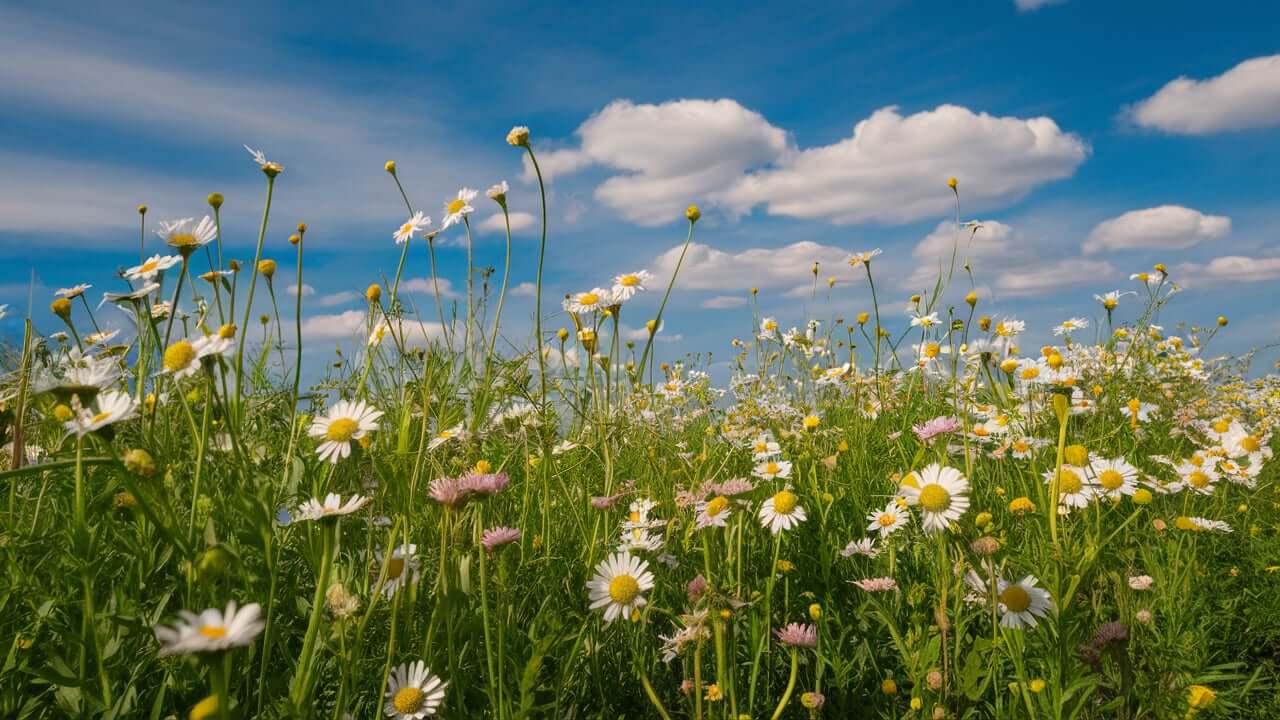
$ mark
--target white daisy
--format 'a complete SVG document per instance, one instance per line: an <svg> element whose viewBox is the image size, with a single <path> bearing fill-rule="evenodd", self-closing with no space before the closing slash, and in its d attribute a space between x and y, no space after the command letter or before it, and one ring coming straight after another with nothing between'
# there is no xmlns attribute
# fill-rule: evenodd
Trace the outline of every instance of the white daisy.
<svg viewBox="0 0 1280 720"><path fill-rule="evenodd" d="M92 288L92 285L82 283L66 288L61 288L56 291L55 294L61 297L72 299L79 297L86 291Z"/></svg>
<svg viewBox="0 0 1280 720"><path fill-rule="evenodd" d="M352 496L344 503L340 495L335 493L328 493L323 501L312 498L303 503L295 513L295 519L305 521L314 521L346 515L356 512L367 505L372 499L357 494Z"/></svg>
<svg viewBox="0 0 1280 720"><path fill-rule="evenodd" d="M712 526L725 527L728 519L731 514L731 503L724 495L718 495L708 501L697 503L696 528L703 528Z"/></svg>
<svg viewBox="0 0 1280 720"><path fill-rule="evenodd" d="M862 539L849 542L841 552L842 557L850 557L854 555L861 555L871 559L876 558L879 554L880 550L874 546L874 542L872 538L862 538Z"/></svg>
<svg viewBox="0 0 1280 720"><path fill-rule="evenodd" d="M759 511L758 516L762 526L769 529L775 535L784 530L789 530L797 526L807 518L803 507L799 505L799 497L789 489L783 489L768 499L764 501Z"/></svg>
<svg viewBox="0 0 1280 720"><path fill-rule="evenodd" d="M460 423L452 427L437 432L428 443L428 449L433 450L446 443L452 441L459 441L467 439L470 435L464 429L462 424Z"/></svg>
<svg viewBox="0 0 1280 720"><path fill-rule="evenodd" d="M960 518L969 507L968 493L970 488L968 481L959 470L934 463L919 472L918 487L907 484L905 477L900 489L903 497L909 505L921 507L921 522L926 532L930 533L945 529Z"/></svg>
<svg viewBox="0 0 1280 720"><path fill-rule="evenodd" d="M1122 495L1133 495L1137 488L1137 480L1140 472L1122 457L1111 459L1095 459L1089 464L1089 469L1099 494L1112 498L1117 498Z"/></svg>
<svg viewBox="0 0 1280 720"><path fill-rule="evenodd" d="M861 265L870 263L871 260L882 253L881 249L877 248L870 251L859 252L853 254L847 259L847 263L853 267L857 267Z"/></svg>
<svg viewBox="0 0 1280 720"><path fill-rule="evenodd" d="M386 575L381 593L385 598L389 598L400 588L406 585L415 583L418 579L420 568L418 559L416 555L416 544L402 544L393 550L387 563ZM384 557L380 550L375 555L378 565L377 569L380 573Z"/></svg>
<svg viewBox="0 0 1280 720"><path fill-rule="evenodd" d="M137 266L130 267L124 273L124 277L129 280L152 280L160 273L178 264L182 261L181 257L176 255L168 256L162 256L157 254Z"/></svg>
<svg viewBox="0 0 1280 720"><path fill-rule="evenodd" d="M629 299L637 293L646 290L645 284L653 277L645 269L636 272L620 274L613 279L612 294L617 302L623 302Z"/></svg>
<svg viewBox="0 0 1280 720"><path fill-rule="evenodd" d="M431 673L424 661L403 664L394 669L388 677L384 711L386 717L404 720L419 720L425 717L434 716L444 700L447 683Z"/></svg>
<svg viewBox="0 0 1280 720"><path fill-rule="evenodd" d="M81 407L77 396L71 399L75 417L63 423L69 433L82 436L110 425L130 419L136 414L138 407L137 401L127 393L119 391L110 391L98 395L96 399L97 411Z"/></svg>
<svg viewBox="0 0 1280 720"><path fill-rule="evenodd" d="M1083 467L1063 463L1058 482L1059 508L1069 512L1071 508L1085 508L1095 496L1095 486ZM1050 469L1043 474L1046 484L1052 487L1055 471Z"/></svg>
<svg viewBox="0 0 1280 720"><path fill-rule="evenodd" d="M910 323L912 327L932 328L937 326L940 322L937 312L925 314L913 309L909 311L912 315Z"/></svg>
<svg viewBox="0 0 1280 720"><path fill-rule="evenodd" d="M180 611L181 621L172 627L158 626L153 630L161 644L160 656L218 651L249 645L265 627L260 618L260 605L252 603L238 610L235 601L230 601L223 612L216 609L207 609L198 615L189 611Z"/></svg>
<svg viewBox="0 0 1280 720"><path fill-rule="evenodd" d="M1213 467L1214 463L1208 462L1199 456L1195 456L1189 460L1178 464L1175 469L1179 476L1178 489L1187 489L1198 494L1211 495L1214 491L1214 485L1219 479L1219 474Z"/></svg>
<svg viewBox="0 0 1280 720"><path fill-rule="evenodd" d="M1074 317L1064 321L1054 328L1054 333L1056 336L1069 335L1075 331L1087 328L1089 324L1087 319L1078 317Z"/></svg>
<svg viewBox="0 0 1280 720"><path fill-rule="evenodd" d="M869 513L866 517L870 524L866 527L868 531L878 531L883 539L905 525L907 518L907 514L895 498L889 502L882 510Z"/></svg>
<svg viewBox="0 0 1280 720"><path fill-rule="evenodd" d="M1048 591L1037 586L1038 580L1034 577L1029 575L1012 584L1004 579L999 579L997 585L997 596L1000 610L1002 614L1000 621L1002 627L1017 629L1037 627L1037 618L1043 618L1047 613L1055 608Z"/></svg>
<svg viewBox="0 0 1280 720"><path fill-rule="evenodd" d="M597 312L615 303L612 292L602 288L594 288L590 291L573 294L564 300L563 305L566 311L579 314L584 314Z"/></svg>
<svg viewBox="0 0 1280 720"><path fill-rule="evenodd" d="M208 216L204 216L197 224L193 218L185 218L174 221L160 223L160 229L155 232L160 237L170 246L180 250L191 251L212 242L216 236L216 227L212 219Z"/></svg>
<svg viewBox="0 0 1280 720"><path fill-rule="evenodd" d="M376 410L361 400L341 400L331 408L325 416L315 418L309 430L309 435L322 440L317 449L318 458L335 463L349 456L352 442L358 441L368 433L377 428L377 420L383 415L382 411Z"/></svg>
<svg viewBox="0 0 1280 720"><path fill-rule="evenodd" d="M653 575L648 571L646 562L625 552L620 552L606 558L596 566L594 577L586 584L589 590L590 608L594 610L603 608L605 622L609 624L620 617L628 617L648 603L642 593L654 587Z"/></svg>
<svg viewBox="0 0 1280 720"><path fill-rule="evenodd" d="M781 452L779 443L775 441L767 434L762 434L750 442L749 445L753 455L753 460L758 461L764 461L777 456Z"/></svg>
<svg viewBox="0 0 1280 720"><path fill-rule="evenodd" d="M776 460L766 460L755 467L753 474L758 477L765 480L772 480L776 478L781 478L785 479L790 477L792 469L792 463L788 461Z"/></svg>
<svg viewBox="0 0 1280 720"><path fill-rule="evenodd" d="M431 218L420 211L416 212L391 235L398 246L413 239L412 238L431 224Z"/></svg>
<svg viewBox="0 0 1280 720"><path fill-rule="evenodd" d="M474 208L468 203L478 195L476 190L464 187L459 190L455 198L445 203L444 208L444 217L441 227L442 231L463 221L466 216L474 212Z"/></svg>
<svg viewBox="0 0 1280 720"><path fill-rule="evenodd" d="M778 337L778 325L775 319L771 317L765 317L761 320L760 329L757 337L762 340L776 340Z"/></svg>

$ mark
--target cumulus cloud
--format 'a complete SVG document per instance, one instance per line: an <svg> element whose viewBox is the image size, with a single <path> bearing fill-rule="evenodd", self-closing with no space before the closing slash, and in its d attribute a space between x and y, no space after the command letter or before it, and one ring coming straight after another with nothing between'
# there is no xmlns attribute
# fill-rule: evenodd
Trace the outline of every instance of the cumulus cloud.
<svg viewBox="0 0 1280 720"><path fill-rule="evenodd" d="M509 292L512 296L519 297L534 297L536 293L536 285L531 282L521 282L510 288Z"/></svg>
<svg viewBox="0 0 1280 720"><path fill-rule="evenodd" d="M1062 131L1051 118L998 117L949 104L903 117L894 105L877 111L854 127L852 136L827 146L795 148L785 131L733 100L673 100L656 105L617 100L587 120L576 132L581 146L566 167L577 169L593 164L621 172L606 179L595 191L596 198L638 224L657 225L677 219L688 202L697 202L737 216L763 205L770 214L847 224L871 221L898 223L946 213L953 201L944 181L958 175L970 206L988 206L1017 200L1039 184L1070 176L1085 159L1090 149L1078 136Z"/></svg>
<svg viewBox="0 0 1280 720"><path fill-rule="evenodd" d="M1092 230L1083 245L1083 251L1088 254L1111 250L1164 248L1169 249L1183 249L1204 241L1220 239L1231 231L1231 219L1224 216L1207 215L1193 209L1175 205L1164 205L1157 207L1131 211L1100 223Z"/></svg>
<svg viewBox="0 0 1280 720"><path fill-rule="evenodd" d="M913 247L912 254L917 261L913 270L903 281L902 287L918 291L933 285L941 268L944 273L954 255L955 259L955 272L960 272L965 263L969 262L975 272L980 274L992 267L1006 267L1012 262L1025 259L1030 250L1028 242L1010 226L996 220L980 220L975 227L957 227L953 221L944 221Z"/></svg>
<svg viewBox="0 0 1280 720"><path fill-rule="evenodd" d="M681 289L718 291L745 290L753 287L764 289L789 288L813 282L813 263L820 263L820 276L851 280L859 276L845 263L850 253L842 249L803 240L778 248L751 248L737 252L728 252L698 243L690 244L677 280ZM681 246L676 246L658 256L654 262L655 286L665 286L680 256Z"/></svg>
<svg viewBox="0 0 1280 720"><path fill-rule="evenodd" d="M1067 258L1030 264L1005 271L997 276L995 290L998 294L1008 297L1022 297L1041 296L1068 289L1077 288L1085 284L1104 279L1114 275L1116 270L1109 262L1077 258Z"/></svg>
<svg viewBox="0 0 1280 720"><path fill-rule="evenodd" d="M534 226L536 217L530 213L524 212L510 212L509 216L511 231L515 234ZM492 214L479 223L477 227L482 232L501 234L505 233L506 226L502 212Z"/></svg>
<svg viewBox="0 0 1280 720"><path fill-rule="evenodd" d="M327 340L344 341L356 338L367 338L368 329L367 313L357 310L349 310L341 313L312 315L303 320L302 333L305 339L310 341ZM399 331L407 347L420 347L426 345L429 341L443 338L442 326L435 322L422 322L409 318L401 321Z"/></svg>
<svg viewBox="0 0 1280 720"><path fill-rule="evenodd" d="M636 328L632 328L624 324L620 329L620 335L625 340L641 343L648 340L649 334L647 328L642 327ZM654 337L655 342L664 343L673 343L682 341L685 337L681 334L668 335L664 334L665 328L665 321Z"/></svg>
<svg viewBox="0 0 1280 720"><path fill-rule="evenodd" d="M301 287L301 293L303 297L309 297L315 295L315 288L309 284L304 283ZM287 291L288 295L296 297L299 293L299 287L296 283L288 286Z"/></svg>
<svg viewBox="0 0 1280 720"><path fill-rule="evenodd" d="M1190 263L1181 264L1176 270L1177 281L1188 286L1205 285L1226 282L1259 282L1280 278L1280 257L1262 258L1253 258L1245 256L1224 256L1215 258L1205 265Z"/></svg>
<svg viewBox="0 0 1280 720"><path fill-rule="evenodd" d="M1018 200L1038 184L1070 176L1089 154L1088 146L1077 136L1064 132L1048 117L1031 118L997 117L952 105L943 105L936 109L903 117L894 106L879 110L855 126L852 136L831 145L789 152L772 167L746 176L721 196L727 205L741 212L761 204L772 214L844 224L872 221L892 223L907 222L946 213L954 201L944 183L949 176L958 176L969 206L988 206Z"/></svg>
<svg viewBox="0 0 1280 720"><path fill-rule="evenodd" d="M418 293L434 295L438 286L440 296L447 299L459 297L459 293L454 289L450 280L444 277L438 277L434 283L430 277L418 277L403 280L400 285L400 291L410 293Z"/></svg>
<svg viewBox="0 0 1280 720"><path fill-rule="evenodd" d="M701 303L701 307L709 309L731 309L741 307L747 304L747 300L745 297L732 295L719 295L706 299Z"/></svg>
<svg viewBox="0 0 1280 720"><path fill-rule="evenodd" d="M1129 108L1129 117L1138 125L1177 134L1202 135L1216 132L1270 126L1280 124L1280 54L1246 60L1220 75L1203 80L1179 77L1169 82L1152 96Z"/></svg>

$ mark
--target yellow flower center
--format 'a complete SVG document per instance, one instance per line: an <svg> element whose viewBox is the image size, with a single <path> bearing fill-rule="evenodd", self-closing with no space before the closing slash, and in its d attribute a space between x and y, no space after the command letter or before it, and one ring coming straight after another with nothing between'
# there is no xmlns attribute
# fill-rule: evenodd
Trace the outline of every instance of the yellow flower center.
<svg viewBox="0 0 1280 720"><path fill-rule="evenodd" d="M1215 432L1221 433L1225 433L1230 429L1230 424L1228 420L1224 419L1220 419L1212 425Z"/></svg>
<svg viewBox="0 0 1280 720"><path fill-rule="evenodd" d="M773 321L769 321L764 324L765 329L768 331L772 331L777 329L777 323Z"/></svg>
<svg viewBox="0 0 1280 720"><path fill-rule="evenodd" d="M185 340L180 340L165 350L163 357L163 364L166 370L174 373L187 367L195 360L196 352L191 343Z"/></svg>
<svg viewBox="0 0 1280 720"><path fill-rule="evenodd" d="M1197 488L1203 488L1209 485L1209 478L1207 474L1199 470L1195 470L1189 474L1187 480L1193 486Z"/></svg>
<svg viewBox="0 0 1280 720"><path fill-rule="evenodd" d="M1103 488L1109 491L1113 491L1119 488L1123 485L1124 479L1123 475L1119 472L1112 469L1108 469L1099 474L1098 481Z"/></svg>
<svg viewBox="0 0 1280 720"><path fill-rule="evenodd" d="M1039 376L1040 372L1039 368L1036 366L1028 366L1021 371L1021 377L1025 380L1035 379Z"/></svg>
<svg viewBox="0 0 1280 720"><path fill-rule="evenodd" d="M774 509L775 513L783 515L789 515L794 511L798 503L798 498L794 493L784 490L776 494L773 498Z"/></svg>
<svg viewBox="0 0 1280 720"><path fill-rule="evenodd" d="M1059 492L1063 494L1073 494L1079 492L1083 485L1079 475L1073 471L1068 469L1063 469L1059 475Z"/></svg>
<svg viewBox="0 0 1280 720"><path fill-rule="evenodd" d="M706 512L709 517L713 517L717 516L723 512L728 508L729 502L724 496L717 496L707 503Z"/></svg>
<svg viewBox="0 0 1280 720"><path fill-rule="evenodd" d="M1102 303L1105 309L1112 310L1116 308L1119 302L1115 299L1107 298Z"/></svg>
<svg viewBox="0 0 1280 720"><path fill-rule="evenodd" d="M985 426L979 425L974 428L973 431L974 435L981 437L988 436L989 432Z"/></svg>
<svg viewBox="0 0 1280 720"><path fill-rule="evenodd" d="M948 509L951 505L952 500L951 495L944 487L936 483L930 483L920 490L919 499L919 503L924 510L935 513L942 512Z"/></svg>
<svg viewBox="0 0 1280 720"><path fill-rule="evenodd" d="M638 276L631 274L620 276L619 283L620 284L625 287L634 287L640 284Z"/></svg>
<svg viewBox="0 0 1280 720"><path fill-rule="evenodd" d="M401 226L400 230L400 234L405 235L409 235L413 233L414 227L412 223L406 223Z"/></svg>
<svg viewBox="0 0 1280 720"><path fill-rule="evenodd" d="M140 271L144 273L150 272L155 270L158 266L158 261L148 261L141 266Z"/></svg>
<svg viewBox="0 0 1280 720"><path fill-rule="evenodd" d="M403 572L405 567L405 560L402 558L391 558L387 565L387 576L388 580L393 580L399 578Z"/></svg>
<svg viewBox="0 0 1280 720"><path fill-rule="evenodd" d="M877 518L877 524L882 527L889 527L895 524L897 520L896 514L888 513L882 513Z"/></svg>
<svg viewBox="0 0 1280 720"><path fill-rule="evenodd" d="M180 247L194 245L198 242L196 238L192 233L176 233L169 237L168 242L171 246Z"/></svg>
<svg viewBox="0 0 1280 720"><path fill-rule="evenodd" d="M820 418L811 414L803 419L803 426L807 429L815 429L820 423Z"/></svg>
<svg viewBox="0 0 1280 720"><path fill-rule="evenodd" d="M1000 593L999 600L1011 612L1023 612L1029 609L1031 605L1031 599L1027 591L1017 584L1010 584L1004 591Z"/></svg>
<svg viewBox="0 0 1280 720"><path fill-rule="evenodd" d="M1251 435L1247 435L1239 443L1242 448L1247 452L1251 453L1258 452L1261 446L1260 441L1256 436Z"/></svg>
<svg viewBox="0 0 1280 720"><path fill-rule="evenodd" d="M327 439L336 442L348 442L359 429L359 424L355 420L348 418L339 418L330 422L326 432Z"/></svg>
<svg viewBox="0 0 1280 720"><path fill-rule="evenodd" d="M611 599L617 604L622 605L628 605L635 599L639 592L639 586L637 580L633 577L629 575L618 575L611 580L608 587L608 591Z"/></svg>
<svg viewBox="0 0 1280 720"><path fill-rule="evenodd" d="M775 461L769 461L766 465L764 470L765 474L772 475L777 475L780 471L780 466Z"/></svg>
<svg viewBox="0 0 1280 720"><path fill-rule="evenodd" d="M404 687L397 691L393 697L392 704L395 710L402 714L414 713L421 709L426 699L426 695L420 688L414 687Z"/></svg>
<svg viewBox="0 0 1280 720"><path fill-rule="evenodd" d="M212 625L206 625L199 628L199 633L205 637L211 639L222 639L226 634L226 628L222 626Z"/></svg>
<svg viewBox="0 0 1280 720"><path fill-rule="evenodd" d="M930 342L925 345L923 354L928 358L936 358L940 352L940 345L936 342Z"/></svg>
<svg viewBox="0 0 1280 720"><path fill-rule="evenodd" d="M456 199L449 202L446 207L447 214L453 214L462 210L466 205L466 201L461 199Z"/></svg>
<svg viewBox="0 0 1280 720"><path fill-rule="evenodd" d="M111 417L111 412L107 411L98 413L91 418L91 423L96 423L101 422Z"/></svg>
<svg viewBox="0 0 1280 720"><path fill-rule="evenodd" d="M587 306L591 306L596 305L599 301L599 295L589 292L580 295L578 301L580 305Z"/></svg>
<svg viewBox="0 0 1280 720"><path fill-rule="evenodd" d="M759 442L754 445L753 448L756 453L765 453L768 449L767 443Z"/></svg>
<svg viewBox="0 0 1280 720"><path fill-rule="evenodd" d="M1013 444L1013 449L1017 452L1022 453L1027 452L1030 448L1029 444L1024 441L1018 441Z"/></svg>

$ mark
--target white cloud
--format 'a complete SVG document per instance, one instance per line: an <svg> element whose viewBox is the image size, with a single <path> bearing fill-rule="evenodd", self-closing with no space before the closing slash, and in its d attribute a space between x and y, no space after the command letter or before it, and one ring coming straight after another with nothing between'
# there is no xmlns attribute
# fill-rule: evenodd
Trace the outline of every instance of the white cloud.
<svg viewBox="0 0 1280 720"><path fill-rule="evenodd" d="M1031 12L1051 5L1062 4L1067 0L1014 0L1014 4L1019 12Z"/></svg>
<svg viewBox="0 0 1280 720"><path fill-rule="evenodd" d="M943 221L914 247L912 253L917 262L911 272L902 283L901 287L917 291L932 287L940 270L945 273L949 267L954 251L955 261L954 273L961 273L965 263L969 262L975 274L983 275L987 269L1004 269L1011 263L1025 259L1030 250L1027 240L1010 226L995 220L981 220L976 231L967 227L958 228L953 221Z"/></svg>
<svg viewBox="0 0 1280 720"><path fill-rule="evenodd" d="M842 249L803 240L780 248L752 248L734 253L719 250L700 243L690 244L676 283L681 289L722 291L792 287L813 282L813 262L820 263L820 276L851 280L857 277L846 261L850 253ZM679 258L682 246L677 245L657 257L654 262L655 287L665 286Z"/></svg>
<svg viewBox="0 0 1280 720"><path fill-rule="evenodd" d="M997 294L1008 297L1026 297L1047 295L1058 291L1076 288L1107 278L1115 274L1115 269L1109 262L1075 258L1067 258L1034 263L1008 270L998 275L995 286Z"/></svg>
<svg viewBox="0 0 1280 720"><path fill-rule="evenodd" d="M302 332L305 341L335 340L344 341L356 338L367 338L368 326L368 313L357 310L349 310L341 313L313 315L303 319ZM435 322L422 322L412 319L404 319L400 326L406 346L417 347L425 345L427 340L439 339L443 337L442 326ZM383 342L391 342L389 338Z"/></svg>
<svg viewBox="0 0 1280 720"><path fill-rule="evenodd" d="M1181 283L1189 286L1204 285L1226 282L1259 282L1280 278L1280 257L1264 258L1254 258L1243 256L1223 256L1215 258L1205 265L1199 265L1192 263L1184 263L1176 268L1176 279Z"/></svg>
<svg viewBox="0 0 1280 720"><path fill-rule="evenodd" d="M719 295L707 299L702 302L701 307L709 309L731 309L741 307L747 304L747 298L733 295Z"/></svg>
<svg viewBox="0 0 1280 720"><path fill-rule="evenodd" d="M1170 133L1200 135L1223 131L1280 125L1280 54L1247 59L1219 76L1203 80L1179 77L1169 82L1151 97L1138 103L1129 109L1129 116L1138 125L1162 130Z"/></svg>
<svg viewBox="0 0 1280 720"><path fill-rule="evenodd" d="M637 328L632 328L624 324L620 329L620 334L623 339L627 341L642 342L647 340L649 336L648 329L643 327ZM685 337L681 334L668 335L664 334L665 330L665 320L663 325L655 336L655 342L662 343L673 343L682 341Z"/></svg>
<svg viewBox="0 0 1280 720"><path fill-rule="evenodd" d="M530 213L524 212L510 212L509 217L511 230L514 235L535 225L536 217ZM477 225L478 229L482 232L501 234L505 233L506 226L502 212L498 212L490 215Z"/></svg>
<svg viewBox="0 0 1280 720"><path fill-rule="evenodd" d="M314 304L323 307L332 307L352 302L361 297L360 294L354 291L341 291L339 292L326 294L319 297Z"/></svg>
<svg viewBox="0 0 1280 720"><path fill-rule="evenodd" d="M454 288L450 280L444 277L438 277L434 283L430 277L419 277L402 280L399 287L400 292L429 294L434 296L438 285L440 297L448 299L459 297L459 293Z"/></svg>
<svg viewBox="0 0 1280 720"><path fill-rule="evenodd" d="M589 118L575 132L580 142L580 149L558 151L550 162L559 166L552 174L567 173L593 164L624 172L606 179L595 191L595 197L633 222L645 225L660 225L682 217L688 204L705 202L709 193L731 186L747 169L763 165L779 157L787 148L786 132L769 124L763 116L729 99L714 100L684 99L657 104L636 104L628 100L616 100Z"/></svg>
<svg viewBox="0 0 1280 720"><path fill-rule="evenodd" d="M509 293L510 294L515 297L534 297L536 294L536 285L531 282L522 282L510 288Z"/></svg>
<svg viewBox="0 0 1280 720"><path fill-rule="evenodd" d="M1088 155L1089 147L1076 135L1063 132L1051 118L997 117L952 105L943 106L904 117L892 106L877 111L854 127L853 135L832 145L788 152L775 166L746 176L719 197L726 205L743 213L762 203L771 214L848 224L872 221L898 223L946 214L954 202L945 182L948 177L957 176L968 207L987 207L1018 200L1039 184L1070 176Z"/></svg>
<svg viewBox="0 0 1280 720"><path fill-rule="evenodd" d="M314 295L315 291L314 287L309 284L304 283L302 286L302 297L308 297ZM295 297L299 294L298 285L295 283L289 285L287 289L288 294Z"/></svg>
<svg viewBox="0 0 1280 720"><path fill-rule="evenodd" d="M1190 247L1204 241L1220 239L1231 231L1231 219L1224 216L1207 215L1193 209L1174 205L1165 205L1157 207L1132 211L1100 223L1091 231L1082 248L1085 254L1112 250L1156 248L1179 249Z"/></svg>
<svg viewBox="0 0 1280 720"><path fill-rule="evenodd" d="M595 162L591 157L581 150L564 148L539 153L538 167L541 172L544 183L549 183L556 177L573 173L590 166ZM536 181L537 176L532 163L526 154L523 158L523 169L522 178L526 181L531 183Z"/></svg>

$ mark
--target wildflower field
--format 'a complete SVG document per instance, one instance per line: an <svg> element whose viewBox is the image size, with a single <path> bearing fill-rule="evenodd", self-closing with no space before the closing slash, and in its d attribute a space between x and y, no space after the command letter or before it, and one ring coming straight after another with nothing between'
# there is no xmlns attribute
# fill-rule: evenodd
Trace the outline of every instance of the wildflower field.
<svg viewBox="0 0 1280 720"><path fill-rule="evenodd" d="M788 331L750 294L726 385L712 383L707 356L661 357L655 341L679 278L602 269L597 288L544 299L540 263L533 297L509 295L510 231L506 267L467 288L452 316L418 317L398 297L409 248L433 255L436 232L461 225L481 203L507 213L507 184L450 197L433 223L388 161L382 182L405 202L405 219L388 218L390 281L364 287L368 341L310 380L302 370L303 294L276 297L276 264L304 271L308 229L271 217L271 196L288 191L288 172L261 152L250 151L264 177L264 208L254 258L224 254L220 195L209 195L206 217L153 223L141 207L137 264L116 278L66 288L47 300L60 328L32 323L6 352L0 430L5 450L0 532L0 716L18 718L707 718L1280 718L1280 544L1272 427L1280 409L1280 381L1248 372L1250 357L1214 356L1213 339L1231 328L1212 308L1178 307L1178 280L1161 265L1137 269L1129 287L1097 297L1096 318L1063 318L1045 347L1025 347L1023 321L984 314L966 251L983 229L961 219L962 184L940 177L938 191L955 197L955 251L930 285L911 298L876 296L878 250L848 248L874 299L866 308L833 300L822 316ZM637 292L664 298L642 341L625 340L619 322ZM506 141L538 167L528 129L516 127ZM508 337L502 320L532 318L534 337ZM133 329L101 331L103 312L126 313ZM686 251L701 217L688 207ZM540 243L550 245L543 194Z"/></svg>

